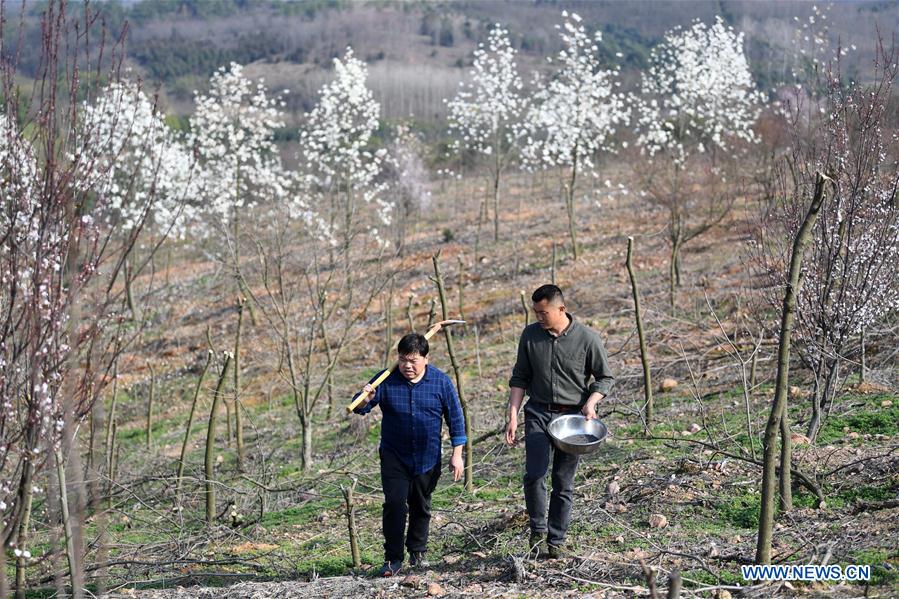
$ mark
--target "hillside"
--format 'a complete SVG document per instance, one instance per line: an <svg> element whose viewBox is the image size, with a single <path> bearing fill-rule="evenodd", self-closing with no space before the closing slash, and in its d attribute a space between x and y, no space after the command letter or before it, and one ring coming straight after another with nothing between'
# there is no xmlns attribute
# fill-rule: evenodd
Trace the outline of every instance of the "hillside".
<svg viewBox="0 0 899 599"><path fill-rule="evenodd" d="M368 577L380 560L380 492L376 454L380 416L346 418L342 405L382 363L386 295L381 293L336 372L333 413L324 397L314 417L314 463L309 473L299 470L299 422L266 325L245 330L242 353L246 459L239 469L232 434L219 425L220 523L210 532L202 525L202 446L215 376L207 376L189 439L184 510L172 512L172 479L192 394L206 350L205 328L220 349L231 344L237 321L228 278L216 276L218 266L201 258L177 258L148 301L148 328L122 362L119 378L117 488L107 534L110 582L128 587L113 596L170 597L421 596L433 582L451 596L635 596L647 591L639 560L654 565L663 589L668 572L679 569L689 594L720 597L744 587L738 567L753 558L760 469L752 461L745 410L755 431L763 427L772 391L774 346L764 344L749 402L745 406L737 360L728 353L725 336L748 332L746 276L736 245L744 241L749 203L686 254L684 287L676 316L666 308L666 245L658 234L663 216L627 197L611 203L598 214L584 207L581 223L584 256L576 263L560 248L556 273L574 315L603 332L618 379L614 394L601 408L613 435L600 452L584 459L577 479L571 560L529 561L524 556L527 527L520 487L523 447L507 448L501 439L507 380L524 317L517 290L530 290L550 277L552 242L565 234L553 214L562 207L550 194L552 179L518 176L511 186L499 244L482 240L483 258L472 262L478 209L467 198L481 194L474 180L435 189L434 204L410 234L407 254L383 265L396 275L393 300L394 336L408 330L405 307L410 296L414 327L423 328L432 296L431 257L439 251L448 285L451 315L463 312L468 324L455 336L476 438L473 493L443 477L435 495L431 570L394 581ZM815 446L797 446L797 467L819 475L825 502L819 510L807 488L797 490L795 511L778 525L775 553L777 561L813 562L826 552L834 563L870 563L875 574L870 587L794 583L794 587L759 584L743 591L750 597L825 592L827 597L893 596L899 589L895 568L897 465L897 373L894 362L874 362L865 385L849 382ZM623 262L627 236L633 236L655 380L675 379L678 387L657 395L658 423L653 440L644 438L640 421L641 377L629 285ZM364 568L351 577L342 490L357 479L355 497ZM792 419L798 432L807 416L808 379L796 379ZM151 377L157 386L151 449L146 449L146 404ZM431 363L451 372L443 343L435 343ZM654 513L666 517L664 529L649 524ZM154 283L146 277L136 282L136 290ZM358 278L375 265L359 264Z"/></svg>
<svg viewBox="0 0 899 599"><path fill-rule="evenodd" d="M382 106L382 117L388 120L411 117L425 124L440 124L445 117L444 99L451 98L470 64L473 50L496 22L508 27L528 84L532 73L544 69L546 57L560 48L556 27L562 9L580 13L590 28L602 30L604 59L623 66L626 81L634 82L651 49L668 29L700 19L710 23L718 14L746 35L748 55L760 88L768 92L789 79L791 70L809 68L808 60L828 47L856 48L842 59L845 73L863 78L872 66L877 26L887 35L899 25L899 6L891 2L841 2L819 7L812 2L692 1L593 2L484 0L460 2L353 2L341 0L312 0L292 3L273 0L173 0L169 2L108 0L99 5L110 31L116 34L127 21L126 61L164 94L166 112L182 115L191 114L194 90L204 90L212 71L232 61L252 65L247 73L264 77L272 89L288 89L287 108L294 125L314 105L316 91L330 76L331 61L349 46L370 65L369 84ZM29 4L31 28L35 27L42 3ZM34 44L35 32L26 35L26 44ZM25 56L23 72L33 66ZM818 46L816 36L827 42Z"/></svg>

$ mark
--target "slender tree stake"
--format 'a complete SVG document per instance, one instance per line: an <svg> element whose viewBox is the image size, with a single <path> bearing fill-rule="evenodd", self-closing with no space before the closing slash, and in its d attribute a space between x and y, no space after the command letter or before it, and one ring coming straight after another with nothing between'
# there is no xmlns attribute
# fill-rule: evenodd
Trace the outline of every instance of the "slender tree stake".
<svg viewBox="0 0 899 599"><path fill-rule="evenodd" d="M71 579L73 597L78 598L83 597L83 591L76 575L78 570L77 559L75 552L74 540L68 502L66 477L63 457L60 449L55 449L55 456L57 465L62 521L66 544L66 553Z"/></svg>
<svg viewBox="0 0 899 599"><path fill-rule="evenodd" d="M476 351L476 360L478 372L478 377L481 381L483 376L482 373L480 351L480 344L479 329L477 323L474 326L475 341Z"/></svg>
<svg viewBox="0 0 899 599"><path fill-rule="evenodd" d="M406 313L409 324L409 332L415 332L414 320L412 311L412 307L414 296L411 292L408 298L406 310Z"/></svg>
<svg viewBox="0 0 899 599"><path fill-rule="evenodd" d="M455 376L458 394L463 411L465 430L467 439L465 449L466 456L465 463L465 474L464 479L465 489L470 492L473 490L473 464L472 437L469 407L464 393L462 373L455 355L452 336L448 327L443 329L448 351ZM435 274L434 280L437 286L441 305L443 320L448 320L447 304L443 280L439 264L440 251L432 257Z"/></svg>
<svg viewBox="0 0 899 599"><path fill-rule="evenodd" d="M770 564L774 515L774 500L777 446L775 442L785 410L789 364L791 337L796 300L799 291L801 266L805 248L809 241L813 227L824 200L824 186L826 178L823 174L817 173L814 196L808 211L794 239L789 270L789 274L783 303L778 354L778 367L774 398L765 430L763 443L764 451L761 505L755 562L757 564ZM789 479L789 469L780 474Z"/></svg>
<svg viewBox="0 0 899 599"><path fill-rule="evenodd" d="M384 338L385 347L383 363L383 368L389 367L393 344L393 324L392 311L394 288L394 278L391 278L389 289L386 300L384 309L385 313L385 340Z"/></svg>
<svg viewBox="0 0 899 599"><path fill-rule="evenodd" d="M860 334L860 370L859 383L862 384L866 382L866 363L865 340L865 332L863 328Z"/></svg>
<svg viewBox="0 0 899 599"><path fill-rule="evenodd" d="M20 525L17 537L16 546L22 553L16 559L16 599L25 599L26 593L25 571L27 559L24 554L27 546L28 534L33 497L33 485L29 484L25 490L23 511L24 510L22 521ZM4 579L6 575L2 575Z"/></svg>
<svg viewBox="0 0 899 599"><path fill-rule="evenodd" d="M757 366L758 362L759 348L757 347L752 356L750 370L750 377L749 384L750 390L755 389L757 380Z"/></svg>
<svg viewBox="0 0 899 599"><path fill-rule="evenodd" d="M645 407L645 414L644 433L651 434L654 408L653 401L651 375L643 325L639 291L632 261L633 245L633 237L628 237L626 264L631 283L635 309L635 317L638 334L643 375Z"/></svg>
<svg viewBox="0 0 899 599"><path fill-rule="evenodd" d="M340 486L345 500L348 530L353 567L357 569L361 567L361 560L355 516L354 493L358 479L353 478L351 487Z"/></svg>
<svg viewBox="0 0 899 599"><path fill-rule="evenodd" d="M203 381L212 361L213 353L211 349L207 351L207 355L205 363L198 379L194 394L192 400L181 449L176 477L175 500L175 506L180 505L180 494L186 459L186 455L189 437L195 413L199 395L202 388Z"/></svg>
<svg viewBox="0 0 899 599"><path fill-rule="evenodd" d="M152 364L148 363L148 367L150 372L150 377L149 394L147 407L146 426L146 448L149 452L152 448L152 431L153 407L155 396L155 372Z"/></svg>
<svg viewBox="0 0 899 599"><path fill-rule="evenodd" d="M211 527L214 523L216 499L215 494L215 474L214 470L215 462L215 446L216 414L219 402L222 396L222 392L232 358L231 353L227 352L224 355L224 364L215 389L208 423L205 456L205 488L206 510L206 524Z"/></svg>
<svg viewBox="0 0 899 599"><path fill-rule="evenodd" d="M656 587L656 572L646 565L645 561L642 558L639 562L645 578L646 578L650 597L652 599L658 599L658 595Z"/></svg>
<svg viewBox="0 0 899 599"><path fill-rule="evenodd" d="M113 429L116 414L117 390L118 376L117 378L118 363L118 359L114 359L112 369L112 381L111 400L105 438L105 454L106 469L111 481L115 479L111 476L112 468Z"/></svg>
<svg viewBox="0 0 899 599"><path fill-rule="evenodd" d="M781 446L780 457L779 496L779 505L782 513L791 511L793 506L792 495L792 478L790 474L792 463L792 444L789 420L789 404L785 399L780 425Z"/></svg>
<svg viewBox="0 0 899 599"><path fill-rule="evenodd" d="M426 329L430 329L433 325L436 318L436 300L431 297L429 310L428 321Z"/></svg>
<svg viewBox="0 0 899 599"><path fill-rule="evenodd" d="M679 599L681 591L682 579L679 571L672 571L669 578L669 587L667 595L667 599Z"/></svg>
<svg viewBox="0 0 899 599"><path fill-rule="evenodd" d="M244 451L242 419L241 388L240 347L242 326L245 306L247 302L245 297L238 297L237 304L238 318L233 361L234 361L234 404L236 437L238 464L238 470L244 471Z"/></svg>
<svg viewBox="0 0 899 599"><path fill-rule="evenodd" d="M551 282L554 286L556 283L556 269L557 257L556 244L553 240L552 247L552 251L551 274Z"/></svg>
<svg viewBox="0 0 899 599"><path fill-rule="evenodd" d="M459 320L465 320L464 309L464 270L465 266L461 254L458 258L459 267L458 280L458 288ZM498 228L497 233L498 235Z"/></svg>
<svg viewBox="0 0 899 599"><path fill-rule="evenodd" d="M519 293L520 297L520 301L523 313L524 319L524 325L526 328L529 324L529 311L528 309L524 291L521 289Z"/></svg>

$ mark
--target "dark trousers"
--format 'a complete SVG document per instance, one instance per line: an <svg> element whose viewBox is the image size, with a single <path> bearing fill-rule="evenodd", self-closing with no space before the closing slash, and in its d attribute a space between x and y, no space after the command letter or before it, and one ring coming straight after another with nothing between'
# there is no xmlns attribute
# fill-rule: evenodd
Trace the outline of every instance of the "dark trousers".
<svg viewBox="0 0 899 599"><path fill-rule="evenodd" d="M386 561L402 561L404 557L404 535L408 513L408 532L405 536L405 545L409 552L426 552L429 528L431 497L440 476L440 463L424 474L414 475L410 468L393 451L386 449L380 449L381 475L382 486L385 498L382 515L385 556Z"/></svg>
<svg viewBox="0 0 899 599"><path fill-rule="evenodd" d="M545 405L530 399L525 405L525 438L526 464L524 480L524 493L531 531L535 533L547 534L548 544L559 546L563 545L569 524L572 504L573 487L579 456L565 453L555 448L547 431L548 425L557 414L548 411ZM547 492L545 480L551 461L552 463L551 481L552 485L547 517Z"/></svg>

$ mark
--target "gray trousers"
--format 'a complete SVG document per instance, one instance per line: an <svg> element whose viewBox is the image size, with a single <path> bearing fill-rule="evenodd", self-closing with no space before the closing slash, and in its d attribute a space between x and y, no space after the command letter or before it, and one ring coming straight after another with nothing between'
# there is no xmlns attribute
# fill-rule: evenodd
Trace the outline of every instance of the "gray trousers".
<svg viewBox="0 0 899 599"><path fill-rule="evenodd" d="M530 400L524 405L526 465L523 485L527 511L529 516L530 528L533 533L547 534L547 542L551 545L560 546L564 544L566 534L570 521L574 480L580 456L568 454L555 448L547 431L548 424L558 415L545 409L545 404ZM547 492L545 480L550 465L552 461L551 490L547 519Z"/></svg>

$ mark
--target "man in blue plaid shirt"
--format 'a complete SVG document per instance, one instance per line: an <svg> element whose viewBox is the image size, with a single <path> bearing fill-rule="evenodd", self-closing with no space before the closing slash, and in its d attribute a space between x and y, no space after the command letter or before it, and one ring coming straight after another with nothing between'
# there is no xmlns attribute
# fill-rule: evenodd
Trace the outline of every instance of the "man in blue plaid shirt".
<svg viewBox="0 0 899 599"><path fill-rule="evenodd" d="M405 541L413 567L427 568L426 556L431 497L440 475L442 422L446 419L453 448L450 464L455 482L461 479L464 469L462 449L467 440L461 405L456 391L447 374L428 364L429 343L423 335L413 333L403 337L398 344L398 367L376 389L367 384L364 389L368 394L368 401L353 411L358 414L366 414L379 404L383 416L379 449L382 485L385 498L382 515L385 555L385 563L380 572L382 576L393 576L401 571L404 558L404 534L408 512L408 530Z"/></svg>

